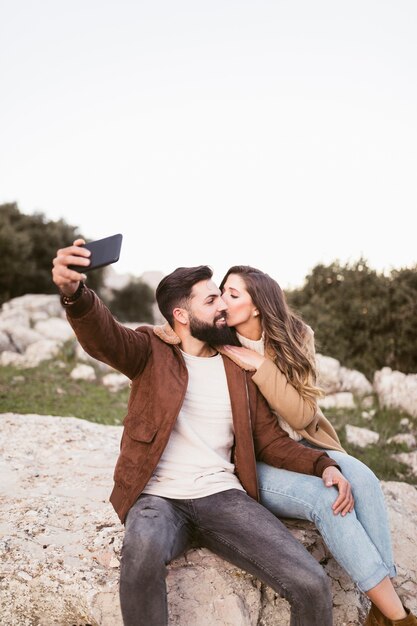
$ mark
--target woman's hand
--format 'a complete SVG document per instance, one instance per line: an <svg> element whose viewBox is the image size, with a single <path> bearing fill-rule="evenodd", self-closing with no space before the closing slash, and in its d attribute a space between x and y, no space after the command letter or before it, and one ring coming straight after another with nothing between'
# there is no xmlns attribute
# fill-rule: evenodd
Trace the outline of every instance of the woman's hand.
<svg viewBox="0 0 417 626"><path fill-rule="evenodd" d="M261 355L253 350L243 347L225 345L224 348L226 352L228 352L236 357L241 361L247 365L252 366L258 369L266 359Z"/></svg>
<svg viewBox="0 0 417 626"><path fill-rule="evenodd" d="M352 493L350 484L339 470L334 466L329 466L323 471L322 478L326 487L336 486L339 492L339 495L332 506L333 511L336 516L339 512L343 516L352 511L354 507L354 499Z"/></svg>

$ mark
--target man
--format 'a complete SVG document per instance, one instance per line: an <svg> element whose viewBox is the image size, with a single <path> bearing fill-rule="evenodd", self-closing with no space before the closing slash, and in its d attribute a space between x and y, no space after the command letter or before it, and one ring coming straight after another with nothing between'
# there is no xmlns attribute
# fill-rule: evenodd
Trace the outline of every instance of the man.
<svg viewBox="0 0 417 626"><path fill-rule="evenodd" d="M85 350L94 357L109 364L133 380L118 462L114 474L114 486L110 499L125 528L120 577L120 596L123 619L126 626L162 626L167 625L166 564L185 551L193 540L265 582L291 604L291 625L310 626L330 626L332 622L332 600L328 581L323 569L277 518L257 502L256 458L272 465L319 476L344 485L338 499L347 500L352 496L334 461L325 454L305 447L291 440L279 426L251 379L251 375L213 347L226 344L230 339L225 316L226 306L207 266L177 269L162 280L156 291L158 306L168 323L162 327L142 326L135 330L122 326L93 292L82 283L85 276L67 268L71 264L88 266L89 252L82 247L83 240L76 240L73 245L59 251L53 262L53 279L60 291L62 304L66 307L68 320Z"/></svg>

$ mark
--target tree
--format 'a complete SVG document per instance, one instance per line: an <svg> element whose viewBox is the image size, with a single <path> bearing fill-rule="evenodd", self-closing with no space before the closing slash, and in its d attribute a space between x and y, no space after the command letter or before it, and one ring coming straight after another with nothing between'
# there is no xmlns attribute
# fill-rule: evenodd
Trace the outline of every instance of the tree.
<svg viewBox="0 0 417 626"><path fill-rule="evenodd" d="M392 271L392 280L390 285L391 321L391 353L387 364L394 369L398 369L403 372L417 372L417 265L413 268Z"/></svg>
<svg viewBox="0 0 417 626"><path fill-rule="evenodd" d="M67 224L64 220L52 221L47 220L43 214L26 215L20 212L16 203L0 205L0 249L2 253L2 263L0 267L0 304L12 298L29 293L57 293L51 277L52 261L58 249L69 245L77 238L81 236L77 227ZM103 274L101 270L96 270L89 275L88 284L93 288L99 290L103 280Z"/></svg>
<svg viewBox="0 0 417 626"><path fill-rule="evenodd" d="M119 290L115 290L109 303L112 313L122 322L144 322L153 323L154 319L153 310L153 304L155 300L154 292L149 285L139 279L132 279L126 286Z"/></svg>
<svg viewBox="0 0 417 626"><path fill-rule="evenodd" d="M337 358L344 366L360 370L371 379L375 371L387 365L406 373L417 371L417 268L393 272L389 277L370 269L365 259L361 258L352 265L335 262L328 266L317 265L307 277L304 287L287 293L288 302L315 331L318 352Z"/></svg>

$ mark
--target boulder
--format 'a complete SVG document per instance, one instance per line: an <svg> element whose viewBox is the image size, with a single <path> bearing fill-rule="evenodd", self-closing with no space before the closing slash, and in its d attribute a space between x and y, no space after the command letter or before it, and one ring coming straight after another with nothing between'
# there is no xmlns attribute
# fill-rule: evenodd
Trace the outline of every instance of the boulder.
<svg viewBox="0 0 417 626"><path fill-rule="evenodd" d="M94 368L90 365L83 364L79 364L71 371L70 376L73 380L77 380L92 381L96 380L96 374Z"/></svg>
<svg viewBox="0 0 417 626"><path fill-rule="evenodd" d="M417 417L417 374L405 374L401 372L393 370L389 367L385 367L375 373L373 383L374 388L381 406L389 408L397 408L405 412L414 417Z"/></svg>
<svg viewBox="0 0 417 626"><path fill-rule="evenodd" d="M352 409L356 408L355 398L351 392L343 391L345 392L339 392L327 395L323 398L319 399L318 403L320 407L324 409L337 408L341 408Z"/></svg>
<svg viewBox="0 0 417 626"><path fill-rule="evenodd" d="M379 433L366 428L357 427L346 423L345 429L347 441L351 444L358 447L364 448L370 445L376 444L379 440L380 436Z"/></svg>
<svg viewBox="0 0 417 626"><path fill-rule="evenodd" d="M8 626L122 626L118 595L119 562L123 528L108 501L114 464L117 457L122 427L96 424L72 417L7 414L0 414L0 525L2 532L0 543L0 595L2 622ZM276 626L290 623L288 604L263 583L204 549L190 551L170 564L168 578L169 626ZM403 483L383 483L391 524L395 552L399 570L396 585L405 602L413 611L417 611L417 536L415 524L417 517L417 492L414 486ZM363 623L369 603L330 555L314 526L306 522L285 520L290 530L322 564L330 578L333 590L335 626L356 626Z"/></svg>

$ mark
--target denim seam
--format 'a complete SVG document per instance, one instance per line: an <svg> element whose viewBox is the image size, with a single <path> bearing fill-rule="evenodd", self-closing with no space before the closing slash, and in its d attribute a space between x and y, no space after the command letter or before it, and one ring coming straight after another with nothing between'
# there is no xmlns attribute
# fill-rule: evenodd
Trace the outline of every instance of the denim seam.
<svg viewBox="0 0 417 626"><path fill-rule="evenodd" d="M383 580L389 576L389 570L386 565L383 561L375 573L371 576L370 576L364 581L357 584L360 590L365 593L371 589L372 589L377 585Z"/></svg>
<svg viewBox="0 0 417 626"><path fill-rule="evenodd" d="M309 507L312 512L314 510L312 506L304 500L288 494L284 492L277 491L277 489L269 489L264 487L260 487L259 489L260 493L264 492L267 493L271 493L280 495L284 496L288 499L301 504L306 507ZM296 519L305 519L303 518L293 518ZM309 520L312 521L314 520Z"/></svg>

